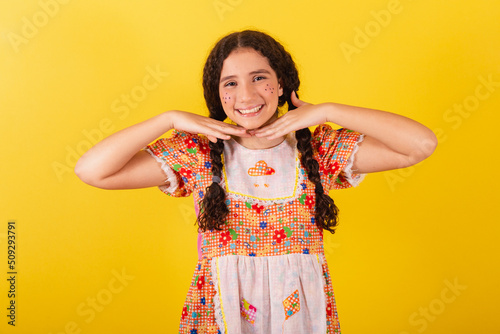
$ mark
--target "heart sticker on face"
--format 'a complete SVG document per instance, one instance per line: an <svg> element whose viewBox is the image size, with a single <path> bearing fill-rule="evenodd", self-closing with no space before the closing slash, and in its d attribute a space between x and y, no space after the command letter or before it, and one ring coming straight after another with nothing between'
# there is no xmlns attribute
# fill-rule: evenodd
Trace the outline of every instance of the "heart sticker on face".
<svg viewBox="0 0 500 334"><path fill-rule="evenodd" d="M251 176L258 176L271 175L275 174L275 170L273 168L269 167L265 161L262 160L257 162L255 166L248 169L248 174Z"/></svg>

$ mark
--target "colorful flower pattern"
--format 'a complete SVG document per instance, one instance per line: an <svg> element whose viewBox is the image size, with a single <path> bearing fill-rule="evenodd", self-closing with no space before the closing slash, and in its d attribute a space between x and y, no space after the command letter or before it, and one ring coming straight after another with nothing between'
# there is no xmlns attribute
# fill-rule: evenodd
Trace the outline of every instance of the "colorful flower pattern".
<svg viewBox="0 0 500 334"><path fill-rule="evenodd" d="M286 320L301 310L300 309L299 291L297 290L294 292L283 301L284 310L285 314L285 320Z"/></svg>
<svg viewBox="0 0 500 334"><path fill-rule="evenodd" d="M322 231L316 227L314 218L315 202L314 185L306 178L298 187L302 193L299 199L282 204L270 203L264 205L229 199L225 200L230 212L224 231L207 231L202 233L200 256L182 311L179 333L215 334L220 332L215 322L213 298L215 294L214 284L210 271L211 258L228 255L259 256L273 256L295 253L324 255ZM147 147L151 152L166 162L176 173L180 187L167 195L176 197L193 195L198 207L201 203L205 188L211 184L211 165L209 155L208 139L201 136L175 131L169 139L161 139ZM325 191L347 188L351 186L342 171L361 134L345 129L335 130L326 124L317 127L311 142L315 157L319 164L321 180ZM328 333L340 333L334 296L328 268L325 261L323 268L325 282L324 291L327 304L326 314ZM300 172L306 174L302 167Z"/></svg>
<svg viewBox="0 0 500 334"><path fill-rule="evenodd" d="M241 300L240 310L242 317L247 321L252 324L256 323L255 322L256 315L257 311L257 309L247 301L244 299Z"/></svg>

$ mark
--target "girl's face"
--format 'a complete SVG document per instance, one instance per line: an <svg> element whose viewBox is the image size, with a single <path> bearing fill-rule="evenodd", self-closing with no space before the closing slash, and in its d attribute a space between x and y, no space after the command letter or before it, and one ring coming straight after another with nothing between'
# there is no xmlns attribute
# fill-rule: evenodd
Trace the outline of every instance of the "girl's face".
<svg viewBox="0 0 500 334"><path fill-rule="evenodd" d="M252 48L240 48L235 50L224 60L221 75L219 86L219 91L221 102L227 117L237 124L249 130L258 128L277 117L277 110L279 97L284 93L275 72L270 66L267 58L263 56Z"/></svg>

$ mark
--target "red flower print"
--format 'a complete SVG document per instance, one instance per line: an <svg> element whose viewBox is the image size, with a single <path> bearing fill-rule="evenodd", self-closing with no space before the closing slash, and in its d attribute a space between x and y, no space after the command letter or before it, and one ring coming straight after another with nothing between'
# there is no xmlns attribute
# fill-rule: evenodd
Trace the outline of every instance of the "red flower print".
<svg viewBox="0 0 500 334"><path fill-rule="evenodd" d="M191 177L191 175L192 171L187 169L183 167L179 170L178 169L178 173L183 176L187 178Z"/></svg>
<svg viewBox="0 0 500 334"><path fill-rule="evenodd" d="M182 314L182 319L183 319L188 315L187 311L187 307L185 307L187 306L183 307Z"/></svg>
<svg viewBox="0 0 500 334"><path fill-rule="evenodd" d="M322 172L326 175L335 175L340 168L340 167L336 160L334 163L329 166L326 167L324 166L321 167Z"/></svg>
<svg viewBox="0 0 500 334"><path fill-rule="evenodd" d="M311 209L314 205L315 204L315 200L313 196L307 195L309 196L306 196L304 203Z"/></svg>
<svg viewBox="0 0 500 334"><path fill-rule="evenodd" d="M200 276L198 279L197 283L197 287L200 291L201 290L205 282L205 280L204 276Z"/></svg>
<svg viewBox="0 0 500 334"><path fill-rule="evenodd" d="M200 152L204 154L209 152L209 145L206 143L202 143L200 142L199 148Z"/></svg>
<svg viewBox="0 0 500 334"><path fill-rule="evenodd" d="M279 230L275 230L274 233L273 240L274 238L277 244L278 242L278 244L282 242L282 240L286 238L285 230L283 229Z"/></svg>
<svg viewBox="0 0 500 334"><path fill-rule="evenodd" d="M232 240L231 239L230 232L228 231L224 232L221 232L221 235L219 240L224 246L227 245L228 241Z"/></svg>
<svg viewBox="0 0 500 334"><path fill-rule="evenodd" d="M336 173L340 168L340 167L336 160L330 167L329 172L333 175L337 174Z"/></svg>
<svg viewBox="0 0 500 334"><path fill-rule="evenodd" d="M330 316L328 317L332 316L333 308L332 310L332 305L333 304L329 303L328 302L326 310L327 316Z"/></svg>
<svg viewBox="0 0 500 334"><path fill-rule="evenodd" d="M185 144L186 144L188 149L194 148L196 147L196 143L193 140L193 138L188 138L184 140Z"/></svg>
<svg viewBox="0 0 500 334"><path fill-rule="evenodd" d="M326 151L323 145L320 145L318 149L318 154L319 152L320 156L324 156L326 153Z"/></svg>
<svg viewBox="0 0 500 334"><path fill-rule="evenodd" d="M263 205L259 206L258 204L254 204L253 206L252 204L252 209L255 209L258 215L259 214L260 214L264 208L264 206Z"/></svg>

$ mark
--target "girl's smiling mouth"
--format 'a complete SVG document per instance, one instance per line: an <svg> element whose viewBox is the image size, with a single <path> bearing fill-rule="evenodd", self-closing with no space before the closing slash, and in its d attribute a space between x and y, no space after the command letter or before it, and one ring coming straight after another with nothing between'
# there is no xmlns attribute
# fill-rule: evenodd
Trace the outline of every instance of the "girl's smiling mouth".
<svg viewBox="0 0 500 334"><path fill-rule="evenodd" d="M244 109L236 109L239 113L245 116L253 116L259 113L264 106L265 105L259 105L257 106L252 108Z"/></svg>

